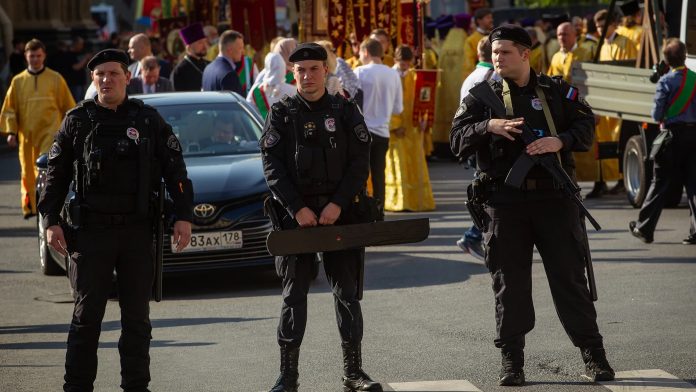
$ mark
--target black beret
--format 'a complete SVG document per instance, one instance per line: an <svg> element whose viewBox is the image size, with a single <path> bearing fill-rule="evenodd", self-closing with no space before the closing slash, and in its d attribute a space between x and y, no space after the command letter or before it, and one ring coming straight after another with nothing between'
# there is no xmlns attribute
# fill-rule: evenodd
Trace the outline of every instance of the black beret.
<svg viewBox="0 0 696 392"><path fill-rule="evenodd" d="M115 49L104 49L93 56L87 64L88 70L93 71L95 67L101 64L108 62L117 62L122 64L127 67L130 61L129 57L127 53L121 50Z"/></svg>
<svg viewBox="0 0 696 392"><path fill-rule="evenodd" d="M316 60L323 61L327 60L327 53L325 49L320 45L312 42L306 43L299 44L289 57L289 62L296 62L306 60Z"/></svg>
<svg viewBox="0 0 696 392"><path fill-rule="evenodd" d="M620 7L621 10L624 16L631 16L635 14L640 10L640 6L638 1L634 0L630 0L632 1L627 1L623 3Z"/></svg>
<svg viewBox="0 0 696 392"><path fill-rule="evenodd" d="M492 43L498 40L509 40L526 47L531 48L532 44L531 39L528 33L522 27L515 25L508 24L504 24L496 28L490 33L489 37L489 41Z"/></svg>

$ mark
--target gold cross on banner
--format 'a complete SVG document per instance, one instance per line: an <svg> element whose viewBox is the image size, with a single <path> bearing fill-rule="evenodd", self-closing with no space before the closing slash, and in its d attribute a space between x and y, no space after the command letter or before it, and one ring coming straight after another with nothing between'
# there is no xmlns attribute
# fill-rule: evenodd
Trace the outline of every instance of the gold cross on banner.
<svg viewBox="0 0 696 392"><path fill-rule="evenodd" d="M365 27L366 19L364 13L364 8L368 6L368 4L364 1L366 0L357 0L354 6L354 8L358 8L359 12L359 16L361 27Z"/></svg>

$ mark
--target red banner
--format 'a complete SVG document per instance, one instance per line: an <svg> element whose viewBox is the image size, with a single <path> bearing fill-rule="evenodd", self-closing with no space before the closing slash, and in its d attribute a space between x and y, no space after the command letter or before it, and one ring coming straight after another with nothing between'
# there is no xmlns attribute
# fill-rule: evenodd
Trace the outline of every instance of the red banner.
<svg viewBox="0 0 696 392"><path fill-rule="evenodd" d="M424 70L416 69L415 89L413 113L413 120L414 124L421 124L421 129L427 129L432 126L434 118L436 94L436 90L439 78L437 70Z"/></svg>
<svg viewBox="0 0 696 392"><path fill-rule="evenodd" d="M245 40L245 44L249 44L257 51L262 50L265 44L269 42L276 37L277 33L275 14L275 4L274 0L234 0L230 7L231 13L231 28L243 34Z"/></svg>
<svg viewBox="0 0 696 392"><path fill-rule="evenodd" d="M416 47L415 22L417 18L417 14L413 2L409 1L400 3L400 15L399 22L400 44L408 45L414 48Z"/></svg>
<svg viewBox="0 0 696 392"><path fill-rule="evenodd" d="M359 42L367 38L372 30L377 28L384 29L395 42L398 32L398 28L399 0L329 0L329 6L328 10L329 18L329 35L335 47L339 47L347 38L349 32L355 32Z"/></svg>

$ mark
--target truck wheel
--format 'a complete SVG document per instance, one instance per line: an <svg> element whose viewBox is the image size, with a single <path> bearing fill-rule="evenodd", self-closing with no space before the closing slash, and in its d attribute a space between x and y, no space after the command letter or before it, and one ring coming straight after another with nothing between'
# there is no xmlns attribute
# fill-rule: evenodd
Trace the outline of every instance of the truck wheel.
<svg viewBox="0 0 696 392"><path fill-rule="evenodd" d="M623 167L624 183L627 193L627 197L630 204L636 208L640 208L646 196L649 184L644 163L646 156L642 141L641 136L637 135L629 138L626 144L623 156Z"/></svg>
<svg viewBox="0 0 696 392"><path fill-rule="evenodd" d="M65 272L54 259L50 252L46 237L46 232L41 222L42 220L40 213L37 217L38 238L39 254L41 272L45 275L53 276L60 275L65 275Z"/></svg>
<svg viewBox="0 0 696 392"><path fill-rule="evenodd" d="M683 184L680 182L676 183L675 182L667 192L665 203L665 208L677 208L681 202L683 191Z"/></svg>

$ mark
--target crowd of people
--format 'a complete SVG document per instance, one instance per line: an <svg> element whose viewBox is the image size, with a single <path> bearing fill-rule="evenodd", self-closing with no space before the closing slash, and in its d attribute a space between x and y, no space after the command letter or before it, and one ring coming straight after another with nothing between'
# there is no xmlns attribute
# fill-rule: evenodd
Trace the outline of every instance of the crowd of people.
<svg viewBox="0 0 696 392"><path fill-rule="evenodd" d="M426 126L414 120L416 53L407 44L392 49L388 33L378 28L362 41L350 36L350 49L341 54L327 41L298 43L294 38L274 38L260 68L247 52L243 34L233 30L219 32L195 22L179 31L186 51L176 65L160 57L157 42L141 33L130 37L125 50L106 49L93 56L84 52L84 40L78 37L47 63L45 45L34 38L23 46L23 69L18 64L0 114L0 131L8 134L8 145L18 146L22 170L22 211L26 219L36 214L34 161L39 153L48 152L47 180L38 204L49 245L71 259L71 276L76 298L66 357L65 390L90 390L96 376L98 334L113 271L116 267L123 315L122 356L124 389L145 390L150 381L148 352L151 329L148 304L152 282L151 225L154 215L147 206L150 189L133 187L145 174L131 169L151 159L158 161L176 212L172 239L180 252L190 240L194 191L177 137L156 111L127 95L174 91L232 91L243 97L267 119L259 142L266 181L284 216L277 229L372 222L381 218L359 214L366 181L380 211L427 211L435 208L426 161L429 145ZM554 162L556 171L596 183L588 198L621 191L620 182L609 191L606 181L621 180L616 160L596 159L591 149L604 141L615 141L621 124L614 118L596 118L572 83L571 64L598 55L600 60L634 59L641 46L640 10L635 1L622 4L623 23L604 9L582 19L562 15L494 27L492 10L481 7L472 18L464 13L433 22L444 40L438 45L431 43L420 59L420 66L443 68L434 127L448 123L452 153L477 169L468 200L486 213L470 212L480 224L467 230L457 243L464 250L484 260L494 282L496 324L495 346L502 352L500 386L523 386L525 335L534 328L531 269L534 246L541 254L558 315L573 344L580 349L587 377L594 381L613 381L615 374L607 359L592 300L595 288L584 278L590 250L580 208L566 194L573 179L561 184L542 165L530 165L518 188L508 186L505 178L520 157ZM691 214L688 244L696 244L696 102L693 95L696 73L685 68L686 46L677 39L667 39L661 53L671 70L659 80L652 117L664 127L654 148L655 177L638 220L629 224L631 235L650 243L675 170L683 170ZM353 248L324 253L324 267L333 293L344 363L343 387L350 391L381 391L383 387L362 369L363 318L360 305L365 249ZM283 282L283 299L278 334L281 368L272 392L297 391L299 350L305 332L307 299L315 253L276 257L276 269ZM139 130L157 135L154 151L142 148L143 154L105 154L104 175L115 180L91 183L76 199L86 210L69 209L69 219L85 218L88 225L64 234L61 214L74 163L80 163L80 147L89 161L100 148L112 148L111 133L122 132L138 147ZM488 90L502 102L505 110L494 111L495 103L471 92ZM101 259L100 269L91 268L91 259ZM596 42L601 34L607 38L600 50ZM86 66L94 83L85 84ZM526 122L527 136L517 137Z"/></svg>

